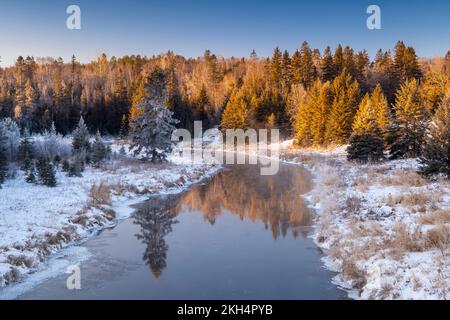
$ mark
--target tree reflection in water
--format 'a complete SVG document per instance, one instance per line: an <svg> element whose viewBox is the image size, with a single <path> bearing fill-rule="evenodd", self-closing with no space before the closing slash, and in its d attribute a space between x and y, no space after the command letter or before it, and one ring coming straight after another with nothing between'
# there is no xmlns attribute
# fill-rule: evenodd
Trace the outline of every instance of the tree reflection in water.
<svg viewBox="0 0 450 320"><path fill-rule="evenodd" d="M240 216L241 220L248 220L254 222L260 221L264 223L266 230L270 230L275 241L281 236L285 238L290 230L294 239L300 235L306 237L308 232L303 227L311 225L312 216L311 211L300 196L310 190L310 178L305 171L297 167L281 166L278 174L274 176L260 176L258 166L235 166L230 170L221 172L208 183L196 187L181 195L171 195L153 198L140 207L134 214L135 223L141 227L141 234L135 236L147 246L143 257L155 277L159 278L166 265L168 246L164 238L172 231L172 226L177 223L176 216L185 212L200 212L212 226L220 216L226 213Z"/></svg>
<svg viewBox="0 0 450 320"><path fill-rule="evenodd" d="M146 263L150 267L151 271L155 278L160 278L163 270L166 266L166 263L168 247L165 240L165 236L172 232L172 226L179 222L175 219L176 215L175 206L170 206L170 203L176 203L176 201L171 201L165 198L156 198L147 202L134 213L134 223L141 227L141 234L137 234L136 237L144 243L146 247L143 258Z"/></svg>
<svg viewBox="0 0 450 320"><path fill-rule="evenodd" d="M223 172L216 176L210 183L193 189L182 196L177 206L177 213L188 211L201 212L206 220L213 224L222 214L227 213L238 215L241 220L247 219L253 222L262 221L267 230L271 230L273 238L285 237L290 229L295 239L300 234L306 238L306 231L302 227L311 225L312 216L311 211L307 206L301 195L309 191L311 186L310 179L306 171L299 168L284 165L280 167L278 174L273 176L261 176L259 166L234 166L232 170Z"/></svg>

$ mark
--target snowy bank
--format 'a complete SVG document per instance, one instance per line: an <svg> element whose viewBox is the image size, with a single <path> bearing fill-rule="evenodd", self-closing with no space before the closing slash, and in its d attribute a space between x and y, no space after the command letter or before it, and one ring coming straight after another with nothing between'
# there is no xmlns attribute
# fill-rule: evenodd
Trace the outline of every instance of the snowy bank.
<svg viewBox="0 0 450 320"><path fill-rule="evenodd" d="M331 151L319 150L287 150L283 152L284 161L303 165L315 174L315 187L306 197L317 212L316 225L314 236L316 243L327 253L324 262L328 268L339 273L334 279L335 283L348 290L350 297L356 299L448 299L450 287L450 182L444 178L433 181L425 180L416 173L418 163L415 159L391 161L375 164L361 165L347 162L344 153L345 147Z"/></svg>
<svg viewBox="0 0 450 320"><path fill-rule="evenodd" d="M200 162L192 163L172 154L168 163L160 164L145 163L125 155L117 155L98 169L88 167L81 178L69 177L58 168L56 175L58 183L55 189L26 183L22 172L18 171L16 177L5 182L0 190L0 288L21 280L28 274L38 269L45 260L68 246L82 242L100 230L114 226L133 212L131 205L144 201L150 194L176 193L205 178L213 175L221 168Z"/></svg>

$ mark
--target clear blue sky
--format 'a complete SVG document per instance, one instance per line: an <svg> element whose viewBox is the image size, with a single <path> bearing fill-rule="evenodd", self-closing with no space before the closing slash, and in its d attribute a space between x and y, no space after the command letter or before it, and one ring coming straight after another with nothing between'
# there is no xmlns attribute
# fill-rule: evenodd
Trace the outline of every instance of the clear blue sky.
<svg viewBox="0 0 450 320"><path fill-rule="evenodd" d="M171 50L188 57L200 56L206 48L223 56L248 56L253 48L261 56L270 56L275 45L292 52L304 40L321 50L327 45L334 47L339 43L358 49L366 48L372 57L378 48L391 49L399 38L415 47L419 56L443 55L450 47L450 0L397 0L393 1L365 0L307 0L279 0L268 1L258 0L135 0L120 1L112 0L0 0L0 54L3 66L12 64L18 55L48 56L69 58L73 53L83 62L93 59L103 52L118 56L130 54L153 55ZM82 30L71 31L66 28L66 7L71 4L80 5L82 13ZM382 30L367 30L366 25L366 10L369 4L378 4L382 11Z"/></svg>

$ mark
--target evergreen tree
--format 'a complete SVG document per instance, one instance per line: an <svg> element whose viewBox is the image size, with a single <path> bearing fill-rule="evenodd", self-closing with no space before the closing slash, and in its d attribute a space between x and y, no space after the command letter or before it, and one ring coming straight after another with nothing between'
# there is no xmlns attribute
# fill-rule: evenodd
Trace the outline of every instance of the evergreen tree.
<svg viewBox="0 0 450 320"><path fill-rule="evenodd" d="M159 68L155 68L150 75L148 90L148 95L144 100L140 102L138 106L141 111L141 115L134 119L131 126L132 143L130 148L137 155L144 151L146 157L151 158L152 162L165 160L168 152L171 152L173 144L172 145L171 136L177 122L178 121L172 118L173 113L165 107L165 102L167 97L166 86L166 76L163 70Z"/></svg>
<svg viewBox="0 0 450 320"><path fill-rule="evenodd" d="M289 91L291 86L292 76L291 63L291 59L288 51L286 50L285 50L282 57L282 88L283 92L287 94Z"/></svg>
<svg viewBox="0 0 450 320"><path fill-rule="evenodd" d="M327 83L321 84L320 94L315 107L313 111L313 115L311 123L312 141L313 145L320 146L324 145L326 142L325 137L327 122L332 104L333 100L333 95L330 82L325 82ZM319 79L317 82L320 83Z"/></svg>
<svg viewBox="0 0 450 320"><path fill-rule="evenodd" d="M53 166L49 160L49 159L45 157L42 157L38 160L37 165L37 171L40 182L44 185L50 187L55 187L56 185L56 180L55 171Z"/></svg>
<svg viewBox="0 0 450 320"><path fill-rule="evenodd" d="M300 81L303 85L305 88L309 88L311 86L315 79L315 75L316 73L314 64L313 59L312 52L307 42L306 41L302 44L300 52L301 56L300 61L300 71L301 77Z"/></svg>
<svg viewBox="0 0 450 320"><path fill-rule="evenodd" d="M85 152L90 150L90 144L89 139L90 141L89 133L86 125L85 124L83 117L80 118L80 119L77 127L73 133L73 139L72 146L75 153Z"/></svg>
<svg viewBox="0 0 450 320"><path fill-rule="evenodd" d="M332 58L331 50L329 46L327 46L325 50L322 58L320 62L321 73L323 82L330 81L332 81L334 77L335 73L333 62L333 56Z"/></svg>
<svg viewBox="0 0 450 320"><path fill-rule="evenodd" d="M318 102L320 98L321 84L318 80L308 91L305 98L301 100L298 109L294 122L295 138L298 144L303 146L307 146L312 144L313 136L311 129L311 124L313 121L314 114L316 110L317 100Z"/></svg>
<svg viewBox="0 0 450 320"><path fill-rule="evenodd" d="M388 145L388 140L389 128L391 124L391 118L390 111L387 100L383 93L381 86L378 84L375 89L372 93L370 100L371 104L375 111L376 117L376 121L379 128L381 134L386 146Z"/></svg>
<svg viewBox="0 0 450 320"><path fill-rule="evenodd" d="M106 158L107 154L107 149L102 139L99 131L98 130L94 142L92 146L92 162L94 166L94 167L98 167L102 161Z"/></svg>
<svg viewBox="0 0 450 320"><path fill-rule="evenodd" d="M222 129L247 129L249 125L249 116L248 105L246 100L241 90L236 90L228 102L223 113L221 121L221 125Z"/></svg>
<svg viewBox="0 0 450 320"><path fill-rule="evenodd" d="M353 131L347 151L347 157L350 161L354 160L359 162L378 161L384 158L384 145L383 140L380 135L380 129L377 123L376 111L368 94L367 93L361 102L353 124Z"/></svg>
<svg viewBox="0 0 450 320"><path fill-rule="evenodd" d="M392 141L389 150L391 158L412 157L420 156L421 152L421 147L423 143L428 119L428 112L422 100L419 89L419 83L414 79L408 81L400 87L396 95L396 102L394 107L395 115L395 130L390 133L396 135L390 138Z"/></svg>
<svg viewBox="0 0 450 320"><path fill-rule="evenodd" d="M36 170L34 162L31 162L31 164L28 170L27 171L26 182L29 183L36 183Z"/></svg>
<svg viewBox="0 0 450 320"><path fill-rule="evenodd" d="M429 133L426 139L420 159L421 166L419 171L422 175L429 176L435 174L444 174L450 180L450 94L441 103L432 119L429 129Z"/></svg>
<svg viewBox="0 0 450 320"><path fill-rule="evenodd" d="M343 51L341 44L339 44L334 53L333 58L333 67L335 75L339 75L343 72L345 67Z"/></svg>
<svg viewBox="0 0 450 320"><path fill-rule="evenodd" d="M276 48L275 48L273 56L271 62L270 73L270 77L273 88L280 90L281 90L282 70L282 55L281 51L278 47Z"/></svg>
<svg viewBox="0 0 450 320"><path fill-rule="evenodd" d="M352 132L352 125L356 111L357 111L360 98L360 92L358 83L345 71L335 79L332 84L333 100L327 125L326 138L327 143L332 144L346 144Z"/></svg>
<svg viewBox="0 0 450 320"><path fill-rule="evenodd" d="M26 137L21 141L18 152L18 159L21 163L21 170L28 172L31 168L33 166L34 154L35 153L33 143L28 139L30 138Z"/></svg>

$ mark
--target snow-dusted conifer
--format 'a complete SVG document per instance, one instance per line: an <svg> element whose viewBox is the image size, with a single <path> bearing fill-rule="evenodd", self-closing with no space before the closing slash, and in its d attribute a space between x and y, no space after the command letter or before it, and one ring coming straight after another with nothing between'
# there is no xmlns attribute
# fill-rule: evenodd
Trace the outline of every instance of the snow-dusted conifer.
<svg viewBox="0 0 450 320"><path fill-rule="evenodd" d="M138 116L134 118L131 124L131 134L132 142L129 150L134 150L135 155L144 154L147 159L150 158L152 162L159 161L165 161L167 153L171 152L173 145L171 140L171 136L177 122L173 117L173 113L165 107L166 95L166 77L164 71L159 68L155 68L151 74L149 79L148 90L148 94L139 102L138 107L140 111Z"/></svg>
<svg viewBox="0 0 450 320"><path fill-rule="evenodd" d="M89 133L86 125L85 124L83 117L81 117L77 127L74 131L73 134L73 140L72 145L74 152L75 153L79 153L86 152L90 150L90 144L89 139L90 141Z"/></svg>
<svg viewBox="0 0 450 320"><path fill-rule="evenodd" d="M92 146L92 155L91 159L94 166L98 167L101 162L106 158L107 154L107 149L102 139L99 131L98 130L94 142Z"/></svg>

